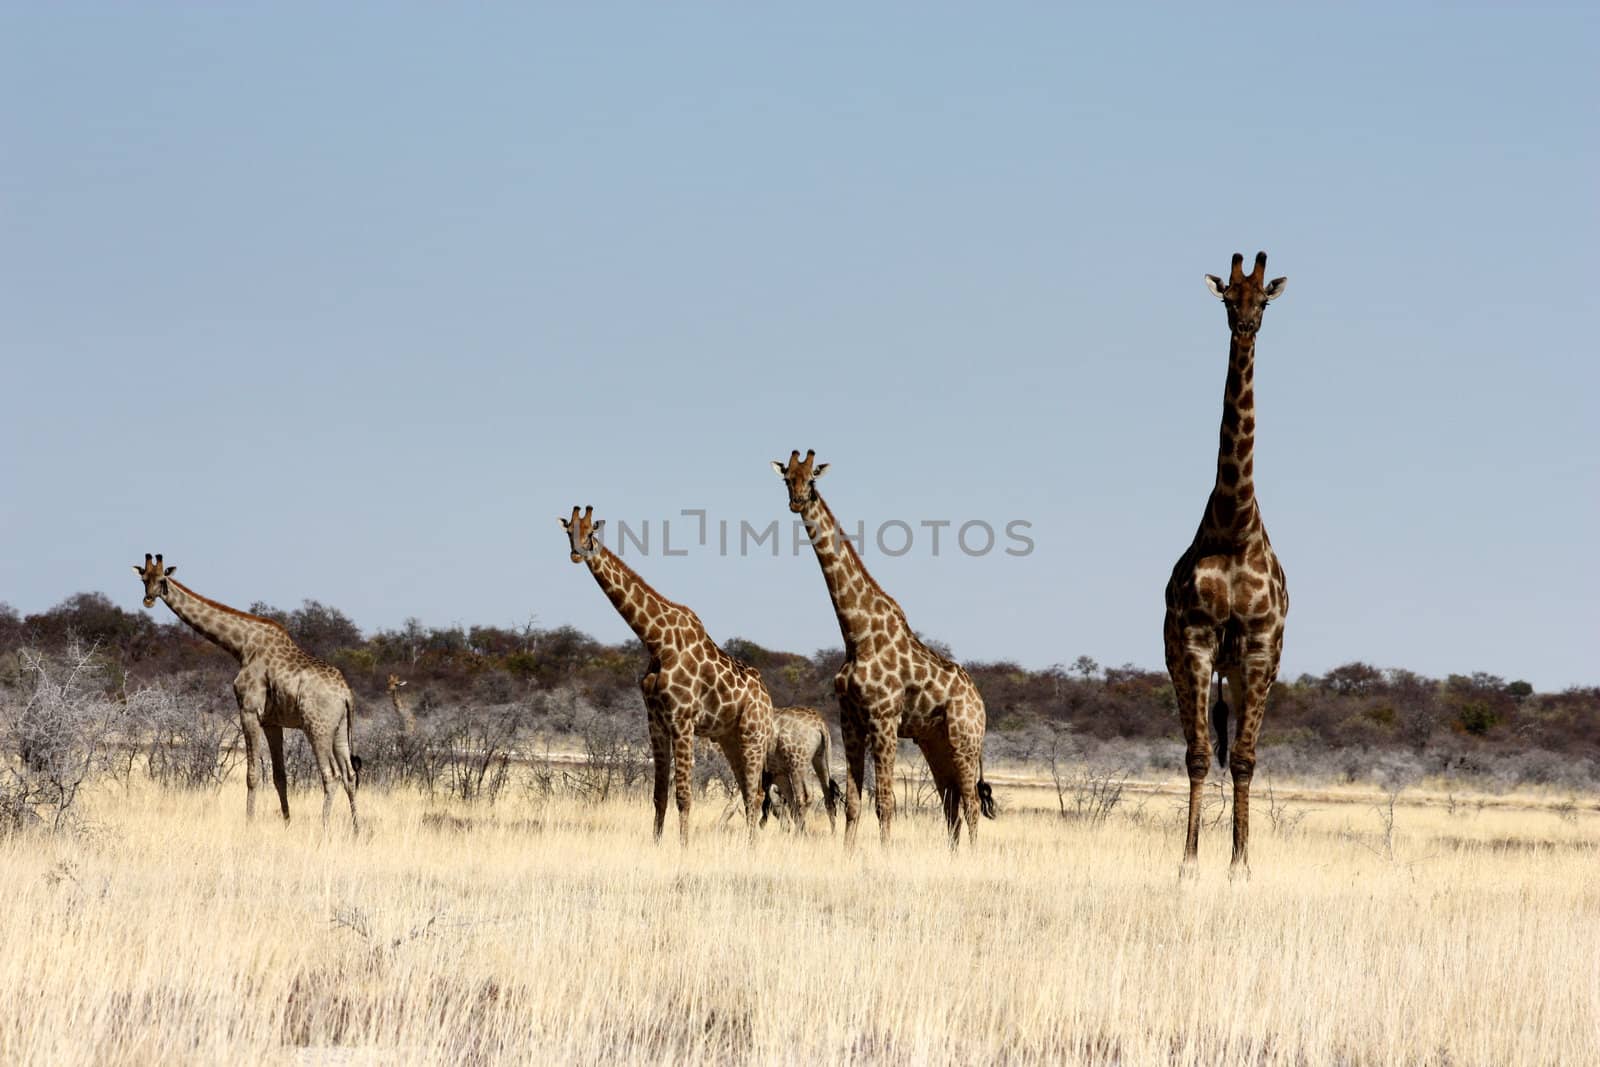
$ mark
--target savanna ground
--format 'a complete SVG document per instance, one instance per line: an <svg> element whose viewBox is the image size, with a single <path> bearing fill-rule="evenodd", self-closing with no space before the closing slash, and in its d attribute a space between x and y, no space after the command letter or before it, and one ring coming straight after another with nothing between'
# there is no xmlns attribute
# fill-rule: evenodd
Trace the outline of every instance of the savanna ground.
<svg viewBox="0 0 1600 1067"><path fill-rule="evenodd" d="M1275 820L1258 777L1252 879L1228 880L1226 824L1206 828L1199 878L1177 879L1179 780L1128 787L1108 816L1094 810L1093 782L1065 794L1076 813L1063 819L1051 783L997 774L1001 819L982 824L979 848L951 853L931 812L901 813L893 845L881 847L869 814L859 849L847 856L818 811L802 838L770 824L752 850L715 797L697 802L691 846L650 845L648 800L638 790L597 803L513 788L493 807L428 798L407 788L363 791L364 833L319 827L320 795L295 794L296 821L244 823L242 782L195 792L105 781L83 798L84 830L69 834L19 833L0 843L0 1063L95 1064L598 1062L1268 1064L1572 1064L1600 1062L1600 820L1593 804L1533 796L1465 797L1413 787L1395 799L1373 791L1275 792Z"/></svg>

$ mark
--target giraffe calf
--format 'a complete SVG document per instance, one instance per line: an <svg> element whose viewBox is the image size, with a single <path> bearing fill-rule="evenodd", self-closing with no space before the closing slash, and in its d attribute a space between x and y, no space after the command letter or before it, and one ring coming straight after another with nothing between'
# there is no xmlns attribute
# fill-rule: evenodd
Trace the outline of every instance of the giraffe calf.
<svg viewBox="0 0 1600 1067"><path fill-rule="evenodd" d="M774 726L761 778L762 811L760 823L763 827L775 809L783 819L783 809L775 804L772 793L775 786L780 800L799 829L804 829L804 813L812 802L804 772L808 762L815 772L830 822L830 830L836 830L837 804L844 794L831 774L831 736L825 721L815 709L807 707L774 708Z"/></svg>

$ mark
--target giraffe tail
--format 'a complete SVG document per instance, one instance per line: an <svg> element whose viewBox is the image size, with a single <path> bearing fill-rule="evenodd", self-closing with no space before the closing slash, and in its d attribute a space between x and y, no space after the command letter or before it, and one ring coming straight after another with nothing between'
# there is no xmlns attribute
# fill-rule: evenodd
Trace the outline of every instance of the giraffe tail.
<svg viewBox="0 0 1600 1067"><path fill-rule="evenodd" d="M996 818L997 809L992 788L988 782L982 777L982 762L980 757L979 778L976 789L981 813L984 817L992 820Z"/></svg>
<svg viewBox="0 0 1600 1067"><path fill-rule="evenodd" d="M1223 695L1222 686L1219 684L1215 701L1211 707L1210 716L1214 740L1214 748L1219 768L1226 768L1228 764L1230 707Z"/></svg>
<svg viewBox="0 0 1600 1067"><path fill-rule="evenodd" d="M771 789L775 782L775 777L770 771L762 770L760 789L762 797L761 815L759 825L764 828L774 808L771 793Z"/></svg>
<svg viewBox="0 0 1600 1067"><path fill-rule="evenodd" d="M347 735L347 743L351 751L350 761L356 788L359 789L363 764L361 757L353 753L353 732L354 700L353 695L346 705L346 714L345 718Z"/></svg>
<svg viewBox="0 0 1600 1067"><path fill-rule="evenodd" d="M839 803L843 801L844 795L836 779L831 774L832 763L831 758L831 732L824 723L821 734L821 748L823 768L829 772L823 789L825 806L832 820Z"/></svg>

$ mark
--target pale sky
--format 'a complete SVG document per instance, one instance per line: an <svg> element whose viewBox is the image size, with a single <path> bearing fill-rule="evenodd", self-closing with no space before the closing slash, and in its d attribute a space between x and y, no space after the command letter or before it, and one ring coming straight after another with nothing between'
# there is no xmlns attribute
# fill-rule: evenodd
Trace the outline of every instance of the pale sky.
<svg viewBox="0 0 1600 1067"><path fill-rule="evenodd" d="M907 554L865 558L917 627L968 660L1161 664L1162 587L1197 525L1212 479L1227 348L1225 314L1201 279L1262 248L1290 286L1267 313L1258 346L1257 492L1292 593L1283 673L1320 672L1353 658L1435 674L1485 670L1551 688L1600 682L1600 445L1595 293L1600 232L1600 21L1585 7L1134 9L738 6L465 10L400 6L50 6L0 12L0 331L9 403L0 430L0 598L29 613L86 589L138 608L133 562L160 550L194 589L229 603L333 603L370 631L418 615L425 623L572 624L612 641L630 633L568 551L556 519L576 504L656 530L651 556L629 558L664 593L697 609L713 634L806 652L840 641L811 553L722 557L712 544L663 556L658 524L692 507L737 526L790 520L769 460L812 447L833 467L820 487L845 524L904 521L918 537ZM950 529L970 521L1029 523L1030 555L951 552ZM951 520L937 558L921 522Z"/></svg>

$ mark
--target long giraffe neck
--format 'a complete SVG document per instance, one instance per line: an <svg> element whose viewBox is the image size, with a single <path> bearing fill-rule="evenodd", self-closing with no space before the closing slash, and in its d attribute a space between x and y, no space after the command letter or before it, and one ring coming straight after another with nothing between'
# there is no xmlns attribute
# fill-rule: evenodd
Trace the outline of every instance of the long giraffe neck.
<svg viewBox="0 0 1600 1067"><path fill-rule="evenodd" d="M402 733L408 735L414 732L416 723L414 715L403 705L398 688L390 688L389 693L393 709L400 729Z"/></svg>
<svg viewBox="0 0 1600 1067"><path fill-rule="evenodd" d="M1205 527L1216 533L1237 537L1259 525L1253 478L1253 452L1256 423L1253 372L1255 335L1234 333L1230 341L1229 362L1220 434L1216 479L1207 512Z"/></svg>
<svg viewBox="0 0 1600 1067"><path fill-rule="evenodd" d="M169 577L163 600L179 618L202 636L223 648L242 662L248 648L267 639L287 636L280 625L270 620L242 612L199 595Z"/></svg>
<svg viewBox="0 0 1600 1067"><path fill-rule="evenodd" d="M854 659L862 649L870 649L874 636L888 636L873 628L873 622L887 611L904 626L904 618L897 605L871 577L853 546L840 534L834 515L820 496L814 491L802 514L834 605L848 657Z"/></svg>
<svg viewBox="0 0 1600 1067"><path fill-rule="evenodd" d="M698 627L698 619L687 609L664 598L606 547L601 547L597 553L588 558L589 569L610 601L627 624L654 654L661 646L669 629L687 622Z"/></svg>

